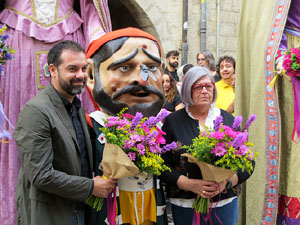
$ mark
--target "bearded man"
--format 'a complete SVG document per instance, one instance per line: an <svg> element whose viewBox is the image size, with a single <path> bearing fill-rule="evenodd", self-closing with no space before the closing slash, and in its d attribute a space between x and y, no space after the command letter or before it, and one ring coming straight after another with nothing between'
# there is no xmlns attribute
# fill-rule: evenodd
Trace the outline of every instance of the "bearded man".
<svg viewBox="0 0 300 225"><path fill-rule="evenodd" d="M161 109L164 103L164 97L162 83L162 73L164 69L164 65L161 60L161 48L159 43L151 34L135 28L126 28L107 33L90 44L87 50L86 57L89 64L87 85L94 104L98 110L90 114L88 118L88 122L90 126L90 132L94 149L95 168L98 168L102 160L105 139L99 128L104 126L104 120L107 115L116 115L125 107L129 108L126 112L133 115L137 112L141 112L145 116L152 116L157 114ZM129 181L151 185L146 191L138 188L132 192L124 191L119 189L120 197L120 206L121 214L118 218L120 224L167 224L165 209L162 191L156 184L160 184L156 178L149 180L139 177L139 181L134 178ZM100 214L92 210L91 212L89 224L103 224L107 214L105 201ZM97 169L94 174L102 175L102 171ZM152 198L155 198L156 204L149 204ZM128 202L133 202L134 198L137 203L128 205Z"/></svg>
<svg viewBox="0 0 300 225"><path fill-rule="evenodd" d="M86 84L88 63L85 57L84 49L78 44L72 41L66 40L58 43L51 48L48 55L48 63L51 76L51 83L41 92L25 104L19 116L14 135L18 148L21 165L19 173L16 197L18 213L18 224L26 225L43 224L52 225L56 224L73 225L84 225L84 218L86 206L84 202L90 194L100 197L106 197L116 185L116 180L104 179L99 176L92 178L92 146L90 140L84 111L79 100L76 95L81 93Z"/></svg>
<svg viewBox="0 0 300 225"><path fill-rule="evenodd" d="M169 51L166 55L167 67L165 69L165 73L170 73L177 82L179 82L179 79L176 68L178 67L179 56L179 52L176 50L171 50L173 51Z"/></svg>

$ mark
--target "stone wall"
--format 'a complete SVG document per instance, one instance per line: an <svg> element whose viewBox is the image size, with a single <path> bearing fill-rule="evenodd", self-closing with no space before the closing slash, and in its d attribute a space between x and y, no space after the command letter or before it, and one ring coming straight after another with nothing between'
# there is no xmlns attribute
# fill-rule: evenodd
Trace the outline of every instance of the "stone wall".
<svg viewBox="0 0 300 225"><path fill-rule="evenodd" d="M119 0L130 12L136 20L139 27L151 33L158 38L162 45L164 54L170 50L176 49L181 51L182 47L183 7L183 0L127 0ZM219 38L219 42L217 45L217 29L218 25L217 16L217 0L207 0L207 20L206 43L206 48L212 51L217 58L217 46L219 46L219 56L227 54L234 56L236 56L237 36L237 28L241 2L240 0L220 0L220 18L219 22L220 26ZM196 55L200 50L200 38L201 0L188 0L188 30L187 34L188 50L188 62L196 65Z"/></svg>

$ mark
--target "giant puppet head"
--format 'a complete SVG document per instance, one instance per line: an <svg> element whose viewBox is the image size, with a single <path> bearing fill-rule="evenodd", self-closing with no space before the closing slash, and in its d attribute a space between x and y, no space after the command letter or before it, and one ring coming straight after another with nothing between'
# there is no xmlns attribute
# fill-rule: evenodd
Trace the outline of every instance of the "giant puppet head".
<svg viewBox="0 0 300 225"><path fill-rule="evenodd" d="M138 112L142 112L144 116L156 115L162 107L164 102L164 97L162 85L162 72L164 69L164 65L161 60L161 50L159 42L150 34L141 30L134 28L126 28L107 33L98 39L92 42L88 47L86 55L89 63L88 74L89 74L87 85L93 100L94 104L100 106L101 110L109 114L114 115L121 111L124 107L128 108L127 112L131 114Z"/></svg>

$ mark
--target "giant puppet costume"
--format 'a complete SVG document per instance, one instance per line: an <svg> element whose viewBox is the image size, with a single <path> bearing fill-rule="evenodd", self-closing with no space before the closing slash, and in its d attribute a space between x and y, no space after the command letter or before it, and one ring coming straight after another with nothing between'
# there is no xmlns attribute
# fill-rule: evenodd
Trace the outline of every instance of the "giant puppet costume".
<svg viewBox="0 0 300 225"><path fill-rule="evenodd" d="M298 0L276 0L272 1L264 0L254 0L250 1L243 1L241 9L240 24L238 35L237 74L239 74L236 80L236 114L241 114L245 117L252 113L256 113L258 122L250 128L249 138L255 145L255 149L261 153L257 158L256 169L251 180L247 181L243 201L242 224L262 224L266 225L281 224L300 224L300 178L299 174L300 156L300 147L299 138L295 134L295 142L292 141L294 120L294 108L292 84L286 79L279 77L275 86L271 88L270 83L275 75L276 65L281 60L282 52L289 48L300 46L300 5Z"/></svg>
<svg viewBox="0 0 300 225"><path fill-rule="evenodd" d="M159 42L150 34L135 28L127 28L107 33L90 44L87 50L87 55L89 66L88 71L89 75L87 84L95 106L98 110L90 114L91 137L95 146L94 168L98 168L102 158L105 141L101 138L102 134L99 130L104 124L105 115L115 115L125 107L129 108L126 112L134 115L137 112L142 112L144 116L156 115L162 108L164 101L164 97L162 85L162 75L164 66L161 60L161 48ZM159 183L156 178L149 180L140 176L133 178L123 178L122 184L118 182L120 206L121 215L118 216L120 223L125 224L167 224L162 191L159 187ZM100 213L93 212L88 217L92 220L91 224L98 224L105 220L106 214L106 208L105 204ZM96 175L102 175L101 170L95 170ZM129 191L125 188L129 185L135 187Z"/></svg>
<svg viewBox="0 0 300 225"><path fill-rule="evenodd" d="M0 0L0 25L6 24L7 28L4 34L8 34L11 37L7 40L6 44L17 51L14 54L14 59L7 62L5 66L4 75L0 77L0 101L3 105L5 114L11 122L9 132L13 133L12 127L16 125L17 120L20 110L26 102L34 96L48 84L50 79L49 73L47 69L47 56L48 50L60 40L72 40L80 43L83 47L87 47L90 42L111 30L111 24L107 0L79 0L77 1L71 0ZM8 144L0 142L0 223L4 225L16 224L16 205L15 192L19 167L18 152L14 139L10 139ZM84 106L88 110L89 97L86 92L81 99ZM5 128L8 129L8 124L4 124ZM2 6L5 8L1 11Z"/></svg>

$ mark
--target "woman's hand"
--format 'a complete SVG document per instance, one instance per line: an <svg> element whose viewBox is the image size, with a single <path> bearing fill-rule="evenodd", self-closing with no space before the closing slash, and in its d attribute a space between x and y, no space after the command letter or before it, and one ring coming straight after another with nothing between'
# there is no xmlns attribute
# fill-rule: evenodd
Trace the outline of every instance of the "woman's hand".
<svg viewBox="0 0 300 225"><path fill-rule="evenodd" d="M183 190L191 191L198 195L199 195L204 198L209 198L214 196L219 193L218 188L218 184L214 182L197 179L190 179L187 177L182 175L178 178L177 183L178 187Z"/></svg>

